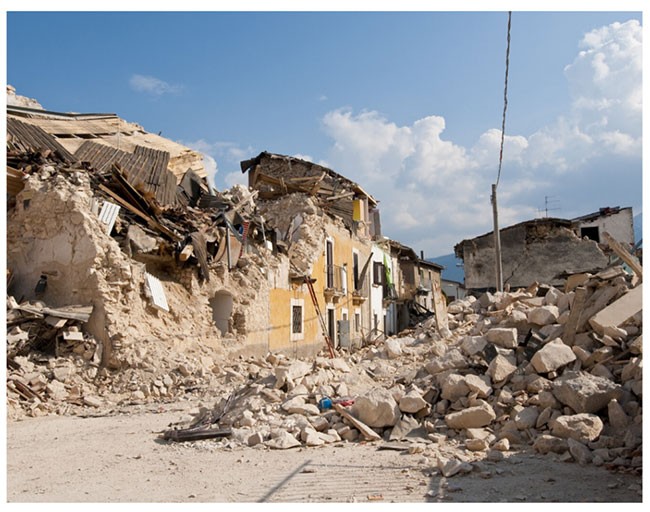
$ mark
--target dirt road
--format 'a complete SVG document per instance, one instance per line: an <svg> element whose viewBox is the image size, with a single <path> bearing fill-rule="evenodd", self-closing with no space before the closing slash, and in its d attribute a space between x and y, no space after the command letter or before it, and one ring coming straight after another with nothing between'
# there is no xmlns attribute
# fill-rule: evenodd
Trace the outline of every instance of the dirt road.
<svg viewBox="0 0 650 512"><path fill-rule="evenodd" d="M340 443L323 447L290 449L278 451L260 447L230 449L213 440L184 443L162 442L156 434L179 420L189 403L108 416L83 418L54 416L7 422L7 499L8 503L33 502L155 502L161 503L202 502L242 503L265 502L641 502L641 477L611 472L594 466L583 467L532 453L514 453L502 462L481 462L471 473L445 478L435 471L435 461L420 454L378 449L378 444Z"/></svg>

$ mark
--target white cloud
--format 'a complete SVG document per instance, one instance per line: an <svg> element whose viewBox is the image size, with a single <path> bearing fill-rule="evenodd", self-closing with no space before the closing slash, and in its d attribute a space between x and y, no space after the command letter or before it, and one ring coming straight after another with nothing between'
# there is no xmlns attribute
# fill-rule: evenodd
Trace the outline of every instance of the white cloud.
<svg viewBox="0 0 650 512"><path fill-rule="evenodd" d="M640 136L642 108L642 27L636 19L623 23L615 23L593 30L585 35L580 44L582 49L573 62L564 68L573 100L574 114L584 125L591 124L594 119L604 119L610 131L618 130L636 137Z"/></svg>
<svg viewBox="0 0 650 512"><path fill-rule="evenodd" d="M224 177L224 181L228 189L229 188L236 184L248 185L248 176L240 172L229 172Z"/></svg>
<svg viewBox="0 0 650 512"><path fill-rule="evenodd" d="M501 129L493 128L483 133L472 147L466 148L444 138L445 119L433 114L401 127L375 111L354 112L346 107L328 112L322 119L324 130L333 140L327 157L331 168L357 182L381 202L383 233L430 255L444 254L463 239L492 231L491 185L496 181L501 140ZM545 193L554 187L562 188L570 176L584 172L607 156L624 156L638 159L640 180L641 130L641 27L637 21L613 24L590 32L583 38L580 51L565 72L572 98L572 110L528 136L506 134L504 141L503 167L499 190L499 222L502 227L536 217ZM616 179L618 170L611 169L612 179Z"/></svg>
<svg viewBox="0 0 650 512"><path fill-rule="evenodd" d="M209 184L219 190L226 188L230 188L233 184L247 184L247 176L240 171L240 161L256 156L259 152L254 150L251 146L244 148L233 142L225 141L209 142L202 139L195 141L180 141L178 142L197 151L201 152L204 156L204 163L207 171L212 180ZM219 172L219 170L225 170L225 172ZM232 171L228 170L236 169Z"/></svg>
<svg viewBox="0 0 650 512"><path fill-rule="evenodd" d="M314 158L309 155L297 153L298 154L291 155L295 158L303 160L310 162L314 162Z"/></svg>
<svg viewBox="0 0 650 512"><path fill-rule="evenodd" d="M211 145L201 138L200 140L188 142L184 141L179 141L179 143L201 153L203 156L203 162L205 170L207 174L208 185L211 187L216 187L216 178L218 171L218 165L216 160L210 155Z"/></svg>
<svg viewBox="0 0 650 512"><path fill-rule="evenodd" d="M130 77L129 83L132 89L138 92L142 92L156 96L160 96L166 93L179 93L182 89L182 87L178 85L172 85L162 80L155 77L135 74Z"/></svg>

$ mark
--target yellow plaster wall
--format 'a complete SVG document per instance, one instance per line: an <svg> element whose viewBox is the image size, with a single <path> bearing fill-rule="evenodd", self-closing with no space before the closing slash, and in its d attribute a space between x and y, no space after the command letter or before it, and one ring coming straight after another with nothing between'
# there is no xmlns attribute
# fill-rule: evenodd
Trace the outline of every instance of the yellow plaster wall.
<svg viewBox="0 0 650 512"><path fill-rule="evenodd" d="M269 351L278 350L321 343L325 346L320 323L306 284L294 283L291 290L275 289L270 290L270 316L271 326L269 340ZM312 270L312 278L316 279L313 285L323 319L327 326L327 305L335 307L335 321L342 320L342 309L347 309L350 323L350 335L353 340L356 335L354 328L354 313L356 308L361 308L361 326L366 332L369 327L369 297L362 305L354 305L352 298L352 292L354 288L353 261L353 248L357 249L359 254L359 272L372 251L370 244L354 239L347 230L327 224L328 235L333 241L333 263L337 266L347 265L347 295L327 304L324 295L326 258L324 244ZM298 341L291 341L291 299L302 299L304 303L304 338ZM365 279L371 278L371 267Z"/></svg>

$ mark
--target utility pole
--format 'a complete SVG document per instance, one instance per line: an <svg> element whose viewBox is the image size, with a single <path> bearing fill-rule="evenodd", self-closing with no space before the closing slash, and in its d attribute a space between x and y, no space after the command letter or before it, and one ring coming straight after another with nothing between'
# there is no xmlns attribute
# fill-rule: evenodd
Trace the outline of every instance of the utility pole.
<svg viewBox="0 0 650 512"><path fill-rule="evenodd" d="M498 219L497 194L497 185L492 183L492 192L491 199L493 211L494 238L495 254L495 265L496 287L496 291L503 291L502 261L500 233Z"/></svg>
<svg viewBox="0 0 650 512"><path fill-rule="evenodd" d="M499 159L499 165L496 183L492 185L491 201L493 209L494 239L495 253L495 263L496 291L499 292L503 291L502 259L500 233L498 219L497 192L497 187L500 177L503 158L503 154L505 131L507 104L508 75L509 67L510 41L511 19L511 11L509 11L508 16L507 38L506 61L504 91L504 104L502 121L501 140Z"/></svg>

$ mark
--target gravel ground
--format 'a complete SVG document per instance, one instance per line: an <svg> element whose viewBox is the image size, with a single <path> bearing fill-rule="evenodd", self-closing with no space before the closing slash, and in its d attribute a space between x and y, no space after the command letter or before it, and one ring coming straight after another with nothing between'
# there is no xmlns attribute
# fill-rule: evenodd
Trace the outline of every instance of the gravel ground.
<svg viewBox="0 0 650 512"><path fill-rule="evenodd" d="M436 461L420 453L378 449L381 443L339 443L322 447L273 450L261 447L228 448L214 439L182 444L162 441L158 434L189 411L190 403L135 409L111 416L91 417L48 416L7 422L7 503L55 502L82 503L88 502L111 503L250 503L333 502L345 503L458 502L591 502L642 503L642 478L637 475L612 472L602 467L582 466L529 452L510 452L505 460L498 462L482 461L471 473L445 478L436 469Z"/></svg>

